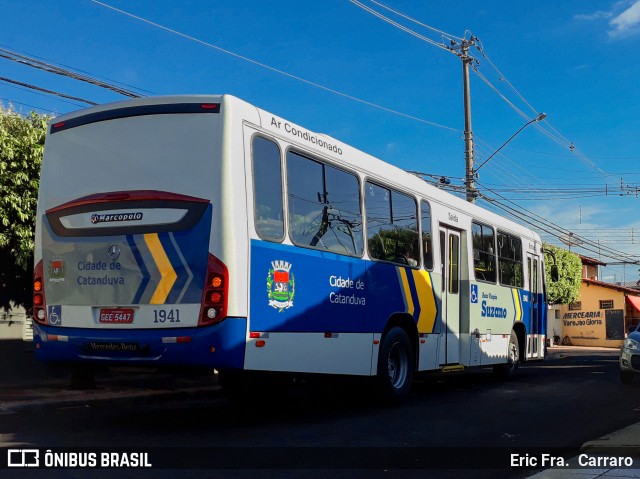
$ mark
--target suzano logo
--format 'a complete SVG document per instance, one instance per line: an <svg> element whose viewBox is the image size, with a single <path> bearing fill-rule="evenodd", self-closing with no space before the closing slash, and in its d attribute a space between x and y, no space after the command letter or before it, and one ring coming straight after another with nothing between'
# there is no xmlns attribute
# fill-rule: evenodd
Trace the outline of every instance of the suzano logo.
<svg viewBox="0 0 640 479"><path fill-rule="evenodd" d="M90 220L92 224L111 222L135 221L139 221L143 219L143 212L128 212L126 213L120 213L100 214L96 213L92 214Z"/></svg>

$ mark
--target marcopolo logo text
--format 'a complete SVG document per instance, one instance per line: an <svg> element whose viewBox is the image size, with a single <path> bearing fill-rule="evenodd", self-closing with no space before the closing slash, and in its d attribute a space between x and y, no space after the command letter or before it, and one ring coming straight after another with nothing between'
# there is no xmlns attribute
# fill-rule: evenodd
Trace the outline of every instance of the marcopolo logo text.
<svg viewBox="0 0 640 479"><path fill-rule="evenodd" d="M124 213L110 213L102 214L96 213L92 214L90 219L92 224L112 222L139 221L143 219L143 212L126 212Z"/></svg>

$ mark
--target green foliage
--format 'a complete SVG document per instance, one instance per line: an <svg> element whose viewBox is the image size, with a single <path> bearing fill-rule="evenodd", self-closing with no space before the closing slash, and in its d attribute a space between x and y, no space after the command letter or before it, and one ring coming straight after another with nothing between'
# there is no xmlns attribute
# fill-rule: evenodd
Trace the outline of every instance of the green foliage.
<svg viewBox="0 0 640 479"><path fill-rule="evenodd" d="M13 111L0 108L0 308L8 309L11 302L23 306L30 305L34 241L34 230L40 171L48 117L33 113L28 116L23 116Z"/></svg>
<svg viewBox="0 0 640 479"><path fill-rule="evenodd" d="M582 277L582 263L579 256L569 251L545 244L543 246L545 254L547 291L549 301L558 304L567 304L575 302L579 299L579 294ZM558 281L554 281L551 274L554 265L557 265Z"/></svg>

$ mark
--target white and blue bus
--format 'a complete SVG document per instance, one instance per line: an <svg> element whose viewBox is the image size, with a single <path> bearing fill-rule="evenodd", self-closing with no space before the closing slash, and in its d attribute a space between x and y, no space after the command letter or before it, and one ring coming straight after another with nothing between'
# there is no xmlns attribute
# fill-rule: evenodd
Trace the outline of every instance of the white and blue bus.
<svg viewBox="0 0 640 479"><path fill-rule="evenodd" d="M36 353L41 360L71 365L196 366L213 367L230 384L245 371L334 374L378 377L381 390L389 397L406 396L415 372L455 370L473 366L492 366L499 371L512 373L520 362L544 357L546 310L542 245L539 235L525 227L433 187L417 177L325 135L315 133L236 98L228 95L145 98L94 107L53 119L46 140L37 212L34 289L34 337Z"/></svg>

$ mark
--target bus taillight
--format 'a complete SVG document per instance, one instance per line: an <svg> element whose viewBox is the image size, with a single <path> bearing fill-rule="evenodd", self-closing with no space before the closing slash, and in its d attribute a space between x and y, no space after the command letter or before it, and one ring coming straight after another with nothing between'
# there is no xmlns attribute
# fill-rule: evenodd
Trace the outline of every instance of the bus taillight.
<svg viewBox="0 0 640 479"><path fill-rule="evenodd" d="M207 273L207 280L205 286L199 322L200 326L215 324L220 322L226 318L227 310L228 271L225 265L213 255L209 254L208 268Z"/></svg>
<svg viewBox="0 0 640 479"><path fill-rule="evenodd" d="M33 293L33 320L41 324L45 324L46 320L46 306L44 294L43 269L42 261L39 261L34 270Z"/></svg>

